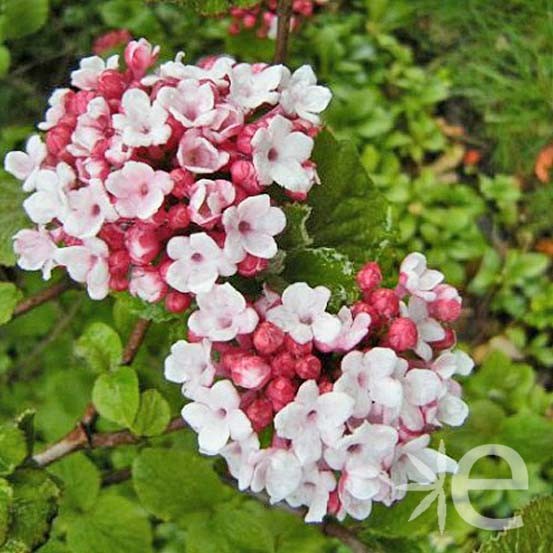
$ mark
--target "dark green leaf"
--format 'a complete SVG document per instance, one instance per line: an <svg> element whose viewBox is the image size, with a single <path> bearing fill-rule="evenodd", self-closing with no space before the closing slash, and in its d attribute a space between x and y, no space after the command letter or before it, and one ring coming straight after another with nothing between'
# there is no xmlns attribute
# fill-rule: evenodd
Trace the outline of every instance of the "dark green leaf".
<svg viewBox="0 0 553 553"><path fill-rule="evenodd" d="M286 228L284 233L278 237L278 241L280 248L289 251L293 249L310 246L313 241L309 235L306 226L312 210L310 206L306 204L296 203L287 204L283 207L286 217Z"/></svg>

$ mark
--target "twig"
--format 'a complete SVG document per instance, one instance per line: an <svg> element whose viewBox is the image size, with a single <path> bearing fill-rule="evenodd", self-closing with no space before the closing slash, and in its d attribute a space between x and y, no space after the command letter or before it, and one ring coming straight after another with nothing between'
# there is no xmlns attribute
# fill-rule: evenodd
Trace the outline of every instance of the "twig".
<svg viewBox="0 0 553 553"><path fill-rule="evenodd" d="M13 318L21 315L57 297L67 290L73 287L73 283L66 279L65 279L41 291L35 295L25 299L16 306L13 313Z"/></svg>
<svg viewBox="0 0 553 553"><path fill-rule="evenodd" d="M355 533L346 527L333 520L328 520L322 524L322 530L326 535L337 539L350 548L353 553L370 553L369 548L363 543L359 539Z"/></svg>
<svg viewBox="0 0 553 553"><path fill-rule="evenodd" d="M130 365L133 361L144 339L146 333L151 323L151 320L142 319L138 319L129 337L122 356L122 365Z"/></svg>
<svg viewBox="0 0 553 553"><path fill-rule="evenodd" d="M278 18L277 23L277 30L276 45L274 59L274 64L280 64L285 62L286 60L288 49L288 42L290 31L290 24L292 13L293 0L278 0L277 14Z"/></svg>

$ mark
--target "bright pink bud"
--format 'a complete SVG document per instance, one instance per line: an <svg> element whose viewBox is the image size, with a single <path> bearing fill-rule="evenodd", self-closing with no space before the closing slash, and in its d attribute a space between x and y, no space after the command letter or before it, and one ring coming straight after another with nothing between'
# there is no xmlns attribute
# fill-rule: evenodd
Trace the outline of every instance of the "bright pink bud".
<svg viewBox="0 0 553 553"><path fill-rule="evenodd" d="M237 264L237 268L238 272L241 276L248 277L252 277L256 275L264 270L268 267L268 260L260 258L248 254L241 262Z"/></svg>
<svg viewBox="0 0 553 553"><path fill-rule="evenodd" d="M106 242L111 250L117 250L125 248L125 233L119 226L109 223L103 224L103 226L98 235L104 242Z"/></svg>
<svg viewBox="0 0 553 553"><path fill-rule="evenodd" d="M124 291L128 289L129 283L128 279L127 279L126 275L119 275L111 274L109 282L109 288L114 291Z"/></svg>
<svg viewBox="0 0 553 553"><path fill-rule="evenodd" d="M433 317L444 322L453 322L459 318L461 311L462 301L456 289L452 286L446 284L442 284L435 287L434 291L437 295L436 300L429 304L429 314Z"/></svg>
<svg viewBox="0 0 553 553"><path fill-rule="evenodd" d="M145 39L141 39L138 41L131 41L127 46L124 53L125 62L132 73L135 79L139 79L144 76L148 68L156 63L159 52L159 47L153 48L151 44Z"/></svg>
<svg viewBox="0 0 553 553"><path fill-rule="evenodd" d="M418 338L418 333L416 324L411 319L405 318L397 318L391 323L386 339L386 344L397 352L401 352L407 350L412 349L416 346Z"/></svg>
<svg viewBox="0 0 553 553"><path fill-rule="evenodd" d="M91 91L83 91L78 92L74 94L66 94L64 97L64 103L67 114L75 116L81 115L87 111L90 101L95 97L95 93Z"/></svg>
<svg viewBox="0 0 553 553"><path fill-rule="evenodd" d="M362 301L358 301L352 305L351 310L354 318L360 313L366 313L370 315L371 319L371 327L378 326L380 323L380 317L376 311L374 307Z"/></svg>
<svg viewBox="0 0 553 553"><path fill-rule="evenodd" d="M285 351L275 356L272 361L271 366L272 364L273 374L278 377L294 378L296 373L295 372L296 360L289 352Z"/></svg>
<svg viewBox="0 0 553 553"><path fill-rule="evenodd" d="M123 74L118 71L113 69L109 69L102 72L98 80L98 90L107 100L117 99L121 98L127 87L127 82Z"/></svg>
<svg viewBox="0 0 553 553"><path fill-rule="evenodd" d="M388 319L397 316L399 313L399 300L393 289L380 288L372 292L369 297L368 302L376 311L381 316Z"/></svg>
<svg viewBox="0 0 553 553"><path fill-rule="evenodd" d="M168 311L174 313L181 313L187 310L190 305L192 300L190 295L174 291L167 294L165 301L165 306Z"/></svg>
<svg viewBox="0 0 553 553"><path fill-rule="evenodd" d="M301 378L305 380L318 379L320 375L322 366L320 361L315 355L309 355L305 357L298 360L295 368L297 375Z"/></svg>
<svg viewBox="0 0 553 553"><path fill-rule="evenodd" d="M308 196L307 192L303 192L295 191L285 190L286 195L293 201L302 202L306 200Z"/></svg>
<svg viewBox="0 0 553 553"><path fill-rule="evenodd" d="M295 357L303 357L312 353L313 345L312 341L302 344L297 343L291 336L287 334L284 341L285 348Z"/></svg>
<svg viewBox="0 0 553 553"><path fill-rule="evenodd" d="M333 391L333 384L329 380L325 378L320 381L318 385L319 393L322 394L328 393Z"/></svg>
<svg viewBox="0 0 553 553"><path fill-rule="evenodd" d="M242 355L234 359L230 364L230 371L233 382L240 387L248 389L257 389L265 385L271 377L271 368L261 357L253 355Z"/></svg>
<svg viewBox="0 0 553 553"><path fill-rule="evenodd" d="M273 417L273 410L271 401L267 399L261 398L253 401L246 409L246 414L251 422L255 432L259 432L271 424Z"/></svg>
<svg viewBox="0 0 553 553"><path fill-rule="evenodd" d="M73 131L71 127L64 125L58 125L48 131L46 135L46 144L48 152L56 157L60 157L64 151L67 145L71 142L71 138Z"/></svg>
<svg viewBox="0 0 553 553"><path fill-rule="evenodd" d="M254 135L259 128L256 124L251 124L244 127L240 133L237 138L236 145L239 151L247 155L252 155L252 148L251 141Z"/></svg>
<svg viewBox="0 0 553 553"><path fill-rule="evenodd" d="M283 344L285 335L283 331L278 327L270 322L266 321L260 324L256 329L253 336L253 343L258 353L262 355L270 355L277 351Z"/></svg>
<svg viewBox="0 0 553 553"><path fill-rule="evenodd" d="M244 160L237 160L231 166L230 170L232 177L232 182L245 190L248 194L253 195L261 193L262 188L258 181L256 169L251 162Z"/></svg>
<svg viewBox="0 0 553 553"><path fill-rule="evenodd" d="M444 328L445 333L445 337L441 340L435 342L431 342L432 347L440 350L452 348L456 344L457 340L455 331L450 328Z"/></svg>
<svg viewBox="0 0 553 553"><path fill-rule="evenodd" d="M132 40L132 36L128 30L124 29L119 29L110 31L99 36L94 40L92 50L96 55L100 55L127 43Z"/></svg>
<svg viewBox="0 0 553 553"><path fill-rule="evenodd" d="M176 204L170 208L168 212L167 217L168 224L170 228L175 230L187 228L190 223L190 217L188 211L188 206L181 204Z"/></svg>
<svg viewBox="0 0 553 553"><path fill-rule="evenodd" d="M129 270L130 264L130 258L128 252L125 250L119 250L110 254L108 260L109 270L112 275L126 276Z"/></svg>
<svg viewBox="0 0 553 553"><path fill-rule="evenodd" d="M360 289L365 292L371 291L379 286L382 280L382 274L378 263L374 262L369 262L358 272L356 277L357 283Z"/></svg>
<svg viewBox="0 0 553 553"><path fill-rule="evenodd" d="M190 196L192 186L195 182L194 175L188 171L184 169L176 169L171 171L170 175L174 183L174 187L170 193L178 199L182 199Z"/></svg>
<svg viewBox="0 0 553 553"><path fill-rule="evenodd" d="M125 238L125 243L132 261L138 264L147 264L154 260L161 251L161 246L156 233L156 227L152 225L141 224L139 223L130 228L127 232Z"/></svg>
<svg viewBox="0 0 553 553"><path fill-rule="evenodd" d="M266 394L272 403L275 412L279 411L294 399L296 392L296 387L291 380L283 377L277 377L270 382L266 390Z"/></svg>

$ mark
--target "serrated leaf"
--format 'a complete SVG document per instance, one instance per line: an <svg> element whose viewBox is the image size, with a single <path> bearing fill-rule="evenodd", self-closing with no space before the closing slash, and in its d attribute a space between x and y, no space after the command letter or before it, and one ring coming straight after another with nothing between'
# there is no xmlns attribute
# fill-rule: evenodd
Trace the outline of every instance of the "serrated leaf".
<svg viewBox="0 0 553 553"><path fill-rule="evenodd" d="M371 260L391 263L393 259L392 249L394 236L391 207L383 195L377 190L364 169L354 144L348 141L337 141L329 131L323 131L317 136L313 156L321 182L320 186L314 186L309 195L309 202L313 210L307 226L316 246L332 247L349 256L353 261L361 263Z"/></svg>
<svg viewBox="0 0 553 553"><path fill-rule="evenodd" d="M9 475L24 461L28 453L26 436L24 432L13 423L7 423L0 426L0 475Z"/></svg>
<svg viewBox="0 0 553 553"><path fill-rule="evenodd" d="M100 415L111 421L126 427L131 427L134 421L139 405L139 386L137 374L131 367L121 367L114 372L101 375L96 381L93 389L92 396L93 402Z"/></svg>
<svg viewBox="0 0 553 553"><path fill-rule="evenodd" d="M553 518L553 497L549 496L532 501L520 513L523 523L522 527L505 531L490 539L481 546L477 553L549 553L553 540L553 526L551 522Z"/></svg>
<svg viewBox="0 0 553 553"><path fill-rule="evenodd" d="M48 471L61 480L63 484L62 491L62 505L66 508L76 511L83 512L92 508L96 502L100 487L100 475L98 470L92 461L82 453L78 453L67 457L54 464Z"/></svg>
<svg viewBox="0 0 553 553"><path fill-rule="evenodd" d="M85 331L78 340L75 347L75 353L86 360L91 369L98 372L106 371L117 367L121 362L123 349L120 337L115 330L105 323L97 322L88 326Z"/></svg>
<svg viewBox="0 0 553 553"><path fill-rule="evenodd" d="M11 513L12 517L9 532L10 539L24 543L30 549L34 549L45 541L49 531L51 522L57 512L60 493L59 487L44 470L32 469L20 469L11 476L9 481L13 489L13 497Z"/></svg>
<svg viewBox="0 0 553 553"><path fill-rule="evenodd" d="M132 471L134 487L144 508L157 517L163 520L178 520L190 513L205 510L210 510L219 502L223 501L227 496L228 492L221 483L207 461L185 451L158 449L144 449L134 461Z"/></svg>
<svg viewBox="0 0 553 553"><path fill-rule="evenodd" d="M355 279L355 267L348 257L331 248L305 248L291 251L287 256L285 269L282 275L288 282L306 282L311 286L323 285L329 288L332 293L330 308L336 312L343 303L351 304L357 299L359 292Z"/></svg>
<svg viewBox="0 0 553 553"><path fill-rule="evenodd" d="M109 552L148 553L152 551L152 537L150 524L146 515L139 507L123 497L112 495L105 495L100 497L93 510L75 519L69 527L67 535L67 542L72 553L104 553Z"/></svg>
<svg viewBox="0 0 553 553"><path fill-rule="evenodd" d="M0 170L0 196L2 200L0 203L0 265L12 266L15 265L15 257L12 245L12 236L19 230L29 226L29 221L22 208L22 203L26 196L20 189L20 185L15 183L13 179L7 175L4 171Z"/></svg>
<svg viewBox="0 0 553 553"><path fill-rule="evenodd" d="M140 405L133 424L132 429L133 433L140 436L155 436L163 433L170 421L170 406L163 396L155 389L145 391L141 394Z"/></svg>
<svg viewBox="0 0 553 553"><path fill-rule="evenodd" d="M7 282L0 282L0 325L4 324L11 320L14 309L22 297L21 293L13 283Z"/></svg>
<svg viewBox="0 0 553 553"><path fill-rule="evenodd" d="M158 323L162 323L174 320L178 320L183 318L183 314L177 314L171 313L164 307L163 303L149 303L144 301L125 292L116 294L116 301L119 305L119 309L127 311L128 313L140 318L146 319Z"/></svg>
<svg viewBox="0 0 553 553"><path fill-rule="evenodd" d="M311 245L313 241L309 235L306 226L312 210L310 206L306 204L296 203L291 203L283 206L283 210L286 216L286 227L284 233L277 238L279 246L282 250L289 251L298 248L307 247Z"/></svg>
<svg viewBox="0 0 553 553"><path fill-rule="evenodd" d="M48 12L49 4L48 0L0 0L0 6L1 26L0 35L7 39L12 39L19 38L34 33L45 24L48 16Z"/></svg>

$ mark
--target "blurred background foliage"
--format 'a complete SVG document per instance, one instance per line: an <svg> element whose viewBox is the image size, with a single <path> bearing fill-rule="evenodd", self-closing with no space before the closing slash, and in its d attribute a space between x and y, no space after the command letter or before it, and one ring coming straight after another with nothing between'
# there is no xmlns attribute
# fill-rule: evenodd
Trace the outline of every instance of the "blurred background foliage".
<svg viewBox="0 0 553 553"><path fill-rule="evenodd" d="M449 453L458 458L475 445L498 442L516 448L528 464L531 485L527 491L472 492L475 505L490 516L508 516L522 507L538 528L550 519L551 505L534 498L553 493L553 284L551 280L553 181L549 176L553 156L546 147L553 141L553 8L551 0L332 0L293 35L289 65L313 64L320 79L332 87L335 97L326 121L338 137L352 139L372 180L393 206L397 230L397 256L419 249L459 287L465 299L459 339L478 361L478 371L463 383L472 413L464 428L441 433ZM124 297L97 304L77 289L9 323L18 300L44 287L39 277L14 269L9 236L24 224L19 191L5 173L0 173L0 322L7 324L0 329L0 490L10 509L0 512L1 553L39 550L43 553L178 552L344 552L348 550L285 513L267 509L223 486L213 475L213 463L195 455L194 439L186 433L155 437L181 405L178 389L164 382L159 368L171 342L182 335L182 319L153 324L131 370L139 379L142 406L154 405L158 417L128 421L100 417L102 431L135 425L136 433L147 436L147 445L81 453L53 466L47 473L19 467L25 458L26 419L14 419L27 409L33 409L37 449L71 430L90 398L96 381L115 367L138 311ZM123 29L161 45L164 59L183 49L191 61L207 54L227 52L241 59L270 61L275 44L248 31L230 37L225 15L209 18L196 10L219 12L227 2L144 2L140 0L0 0L0 156L20 145L42 115L52 88L65 85L79 58L90 53L95 38L110 30ZM528 534L489 543L489 533L474 530L449 508L445 535L439 535L433 508L414 522L405 521L422 496L412 492L406 501L390 509L377 508L362 529L362 537L376 551L426 552L471 551L486 542L481 551L538 551ZM509 466L491 457L476 464L474 475L509 477ZM128 394L139 394L130 384Z"/></svg>

